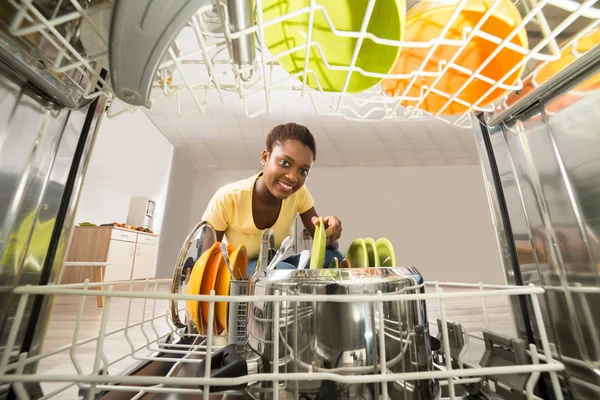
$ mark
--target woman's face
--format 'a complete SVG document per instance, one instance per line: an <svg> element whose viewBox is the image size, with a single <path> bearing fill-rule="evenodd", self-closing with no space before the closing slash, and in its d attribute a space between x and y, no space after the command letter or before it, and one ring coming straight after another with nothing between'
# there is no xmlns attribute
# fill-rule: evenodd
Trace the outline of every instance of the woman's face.
<svg viewBox="0 0 600 400"><path fill-rule="evenodd" d="M280 144L275 145L270 153L264 150L261 156L261 162L264 167L263 178L266 186L273 196L281 200L285 199L301 188L305 182L313 162L313 153L307 146L296 140L288 140Z"/></svg>

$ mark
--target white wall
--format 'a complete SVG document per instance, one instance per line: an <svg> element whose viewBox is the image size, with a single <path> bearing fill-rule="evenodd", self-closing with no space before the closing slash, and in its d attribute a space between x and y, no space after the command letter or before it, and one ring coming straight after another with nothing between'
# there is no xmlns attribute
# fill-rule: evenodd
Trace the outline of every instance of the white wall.
<svg viewBox="0 0 600 400"><path fill-rule="evenodd" d="M205 170L200 169L197 173L195 179L193 197L190 216L191 220L189 224L193 225L200 221L205 210L215 191L225 185L251 176L260 172L260 168L255 170L247 169L215 170L213 169Z"/></svg>
<svg viewBox="0 0 600 400"><path fill-rule="evenodd" d="M321 215L337 215L343 222L343 235L339 245L343 252L356 237L387 237L393 243L399 264L417 267L427 280L503 283L503 274L479 165L447 167L361 168L314 168L306 184L315 200L317 212ZM204 210L213 193L222 185L252 175L255 170L205 170L198 172L195 181L190 224L199 221Z"/></svg>
<svg viewBox="0 0 600 400"><path fill-rule="evenodd" d="M126 222L131 196L146 196L156 201L153 231L161 233L167 194L167 187L174 148L143 112L139 111L132 114L127 113L113 119L104 118L96 139L85 178L75 220L77 224L84 221L100 224L114 222Z"/></svg>
<svg viewBox="0 0 600 400"><path fill-rule="evenodd" d="M187 149L175 149L168 187L168 195L166 201L165 215L163 225L163 231L159 243L156 276L162 278L171 278L177 259L181 247L194 222L190 215L192 204L194 185L197 173L189 159Z"/></svg>

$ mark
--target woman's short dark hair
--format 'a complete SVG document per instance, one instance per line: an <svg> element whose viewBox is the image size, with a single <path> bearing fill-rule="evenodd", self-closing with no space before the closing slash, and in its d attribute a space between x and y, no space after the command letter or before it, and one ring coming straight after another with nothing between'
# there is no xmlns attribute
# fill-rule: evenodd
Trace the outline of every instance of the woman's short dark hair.
<svg viewBox="0 0 600 400"><path fill-rule="evenodd" d="M293 122L275 126L268 134L266 140L266 148L268 152L271 152L274 146L283 144L286 140L296 140L307 146L312 151L314 160L316 160L316 145L314 137L307 127Z"/></svg>

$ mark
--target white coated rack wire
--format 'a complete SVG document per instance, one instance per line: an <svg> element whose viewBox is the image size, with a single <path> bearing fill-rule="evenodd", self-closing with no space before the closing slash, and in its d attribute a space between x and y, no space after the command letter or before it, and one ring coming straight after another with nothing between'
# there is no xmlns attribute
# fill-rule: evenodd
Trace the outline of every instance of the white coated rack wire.
<svg viewBox="0 0 600 400"><path fill-rule="evenodd" d="M320 49L319 43L311 41L313 26L311 21L305 36L307 41L284 53L271 55L265 44L265 28L304 14L322 13L331 21L326 9L316 1L306 2L306 7L266 21L261 12L256 12L255 26L233 33L227 23L216 30L202 9L192 16L163 61L157 74L151 100L167 99L179 115L209 112L211 105L241 100L246 116L253 117L270 112L282 104L282 93L309 102L319 115L336 115L355 120L435 118L464 127L470 126L469 114L473 111L490 111L500 106L506 106L506 95L522 88L524 81L531 79L534 86L538 84L534 76L548 64L559 60L566 50L577 60L583 53L577 50L577 44L581 37L597 29L600 22L600 9L595 8L597 0L516 0L523 21L500 38L480 29L503 0L488 0L489 9L475 25L464 29L461 40L448 40L444 36L468 1L454 0L456 7L439 36L426 41L397 41L379 38L365 31L376 0L368 0L361 32L355 32L332 29L336 36L356 39L355 56L365 40L404 49L422 48L430 49L419 68L404 74L383 74L358 68L354 57L349 65L333 65L324 60L328 70L347 71L348 80L352 74L408 81L403 91L392 96L387 96L379 85L358 94L347 93L347 82L340 92L324 92L322 82L317 82L318 89L306 87L307 78L317 76L309 67L307 57L302 71L292 76L281 67L279 59L286 54L300 50ZM109 118L135 109L116 98L110 84L99 76L100 67L108 65L108 22L112 4L112 0L64 0L57 3L71 3L68 12L48 16L41 12L34 0L6 0L16 11L9 30L12 35L44 43L49 69L57 73L76 72L84 76L82 87L87 98L103 93L111 98ZM257 38L256 61L251 67L240 69L233 63L227 47L228 40L252 34ZM477 39L491 42L497 48L474 70L466 69L453 61ZM481 74L484 69L505 48L522 56L503 77L496 79ZM465 84L450 93L436 84L453 69L470 76ZM425 69L428 60L439 46L456 46L456 54L449 60L439 60L437 73ZM476 80L487 82L491 87L475 101L467 102L458 98L467 85ZM423 110L423 101L431 93L447 99L446 105L432 114ZM429 86L420 86L419 97L408 96L418 77L433 76L436 80ZM446 116L443 112L453 99L466 108L461 115ZM523 47L511 41L524 28L529 36L529 47ZM487 96L499 87L505 94L492 104L483 104ZM513 84L506 79L526 65L523 75ZM255 77L246 83L239 76L250 69ZM262 10L263 0L256 0L256 10ZM416 3L408 1L407 9Z"/></svg>
<svg viewBox="0 0 600 400"><path fill-rule="evenodd" d="M51 317L59 326L61 337L73 337L62 344L48 337L42 352L37 355L4 353L0 361L0 379L3 385L11 385L19 399L29 399L26 384L40 382L45 390L43 398L71 398L78 392L91 400L96 392L107 391L128 393L129 398L138 399L145 395L162 393L209 396L208 385L233 385L254 382L271 382L276 389L279 382L326 380L345 383L402 382L434 378L447 388L449 398L455 399L461 384L482 382L509 374L521 374L528 379L524 393L527 399L539 398L532 392L542 372L549 374L557 400L562 398L557 373L565 368L552 352L545 329L538 298L545 290L537 287L429 282L425 283L426 292L413 294L381 294L353 296L333 295L296 295L293 300L317 302L370 302L382 313L384 301L426 301L431 330L436 331L436 320L440 320L442 329L438 332L444 354L451 354L447 322L456 306L472 305L472 310L479 309L484 321L470 320L472 325L464 330L465 345L455 365L447 358L432 371L392 373L384 367L368 373L334 373L318 370L306 373L284 373L277 371L233 378L195 377L200 361L227 344L227 338L214 334L213 327L215 302L224 300L224 296L169 294L169 280L148 280L144 282L89 283L46 286L22 286L14 289L14 294L19 297L19 305L8 341L8 348L12 348L29 298L36 295L54 296L56 316ZM506 305L515 296L526 296L532 304L534 324L541 340L540 352L533 343L528 346L529 361L521 365L480 367L476 363L482 349L481 333L494 329L494 323L502 322L497 316L499 303ZM209 301L208 334L203 336L172 326L167 305L174 300L184 305L186 300ZM133 363L151 361L173 362L168 372L161 375L145 374L141 376L120 373ZM273 295L249 296L228 296L225 301L241 303L256 301L273 302L276 316L280 305L290 300L290 296ZM94 296L105 296L105 308L96 308ZM279 355L280 335L274 335L275 358ZM74 315L70 325L60 313L66 310ZM175 338L193 339L191 344L176 344ZM386 355L383 336L378 344L380 353ZM279 318L273 318L273 332L279 332ZM23 372L37 363L37 374ZM379 318L379 335L383 335L383 318ZM272 398L279 399L279 392L273 388ZM222 398L233 395L236 391L226 391ZM382 385L384 398L387 398L387 385ZM179 373L184 368L188 369L187 375ZM512 323L511 315L504 316ZM598 291L598 288L582 289ZM474 365L466 367L467 361ZM205 372L210 371L210 362Z"/></svg>

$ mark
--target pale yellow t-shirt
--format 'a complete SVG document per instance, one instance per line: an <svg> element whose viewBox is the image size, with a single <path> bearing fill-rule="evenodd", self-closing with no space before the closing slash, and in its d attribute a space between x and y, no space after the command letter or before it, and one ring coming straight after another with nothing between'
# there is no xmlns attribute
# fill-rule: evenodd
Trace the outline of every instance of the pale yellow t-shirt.
<svg viewBox="0 0 600 400"><path fill-rule="evenodd" d="M243 243L247 247L249 260L258 258L260 250L262 231L255 226L252 213L252 195L254 184L262 172L253 177L229 184L221 188L215 193L203 215L202 220L208 222L218 231L224 231L226 240L236 248ZM291 234L291 229L296 216L305 212L314 206L314 201L305 185L282 202L280 212L277 220L271 228L274 232L275 243L278 248L284 238Z"/></svg>

